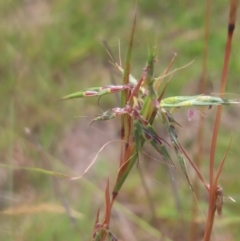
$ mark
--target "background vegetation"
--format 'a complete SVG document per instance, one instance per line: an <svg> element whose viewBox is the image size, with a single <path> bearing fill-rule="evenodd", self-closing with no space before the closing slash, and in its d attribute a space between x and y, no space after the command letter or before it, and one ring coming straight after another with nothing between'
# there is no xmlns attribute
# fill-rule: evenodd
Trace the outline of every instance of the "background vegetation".
<svg viewBox="0 0 240 241"><path fill-rule="evenodd" d="M118 40L121 40L121 55L124 62L134 11L134 2L130 1L105 0L99 1L68 1L64 0L40 1L11 1L0 1L0 36L0 82L1 123L0 130L0 206L1 210L0 229L1 240L89 240L92 230L97 209L104 204L103 193L107 177L114 178L117 170L116 159L119 146L115 143L109 144L99 156L98 161L83 179L74 182L33 171L24 170L23 167L43 168L73 176L80 175L92 160L102 145L111 140L118 138L119 126L117 121L98 123L91 127L87 126L92 118L101 111L111 107L115 97L102 97L97 109L97 99L74 100L69 102L56 102L59 97L90 86L98 86L109 84L113 80L120 83L119 75L110 71L109 60L101 40L107 40L116 58L118 54ZM138 16L132 63L132 73L138 78L145 64L148 48L154 45L158 48L158 59L155 72L161 73L166 67L173 56L173 52L178 54L173 67L178 68L194 60L194 63L175 74L166 92L166 96L199 94L199 80L202 72L203 40L205 16L205 3L198 1L153 1L138 0ZM114 207L113 226L116 236L126 240L157 240L163 233L175 240L187 240L191 221L193 196L181 171L177 172L176 183L177 191L172 187L170 175L166 167L143 153L140 164L144 166L144 176L154 200L155 214L158 218L157 224L152 221L153 215L148 205L148 199L144 191L137 167L133 170L118 198L119 204ZM225 193L238 201L234 204L226 197L222 218L218 218L214 230L214 240L238 240L240 236L239 229L239 199L239 149L240 133L238 121L239 117L238 107L224 108L216 157L220 161L233 134L233 140L220 181ZM228 1L212 2L210 25L208 69L208 93L218 93L222 67L227 28ZM237 40L240 34L237 27L234 37L226 95L237 99L239 94L240 47ZM179 130L179 137L190 155L194 156L196 149L196 136L199 114L189 123L186 110L180 110L178 119L183 128ZM204 113L206 122L204 133L204 157L202 161L202 172L207 177L207 167L213 117L215 112L214 108ZM202 188L202 193L198 202L199 209L197 222L200 236L204 228L204 217L207 199ZM155 152L149 147L145 151L153 157Z"/></svg>

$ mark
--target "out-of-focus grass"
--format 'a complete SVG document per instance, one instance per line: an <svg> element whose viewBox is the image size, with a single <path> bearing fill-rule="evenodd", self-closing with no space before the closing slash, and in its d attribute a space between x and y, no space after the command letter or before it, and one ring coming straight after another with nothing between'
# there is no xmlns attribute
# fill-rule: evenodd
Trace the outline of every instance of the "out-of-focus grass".
<svg viewBox="0 0 240 241"><path fill-rule="evenodd" d="M118 56L118 39L121 40L121 54L124 61L134 8L134 1L73 1L59 0L55 1L1 1L0 6L1 33L0 42L0 80L1 84L0 93L1 110L0 115L0 160L3 164L48 168L34 144L40 144L44 152L51 156L47 158L54 170L64 172L70 175L75 175L65 163L71 162L70 157L64 159L59 153L59 144L75 123L82 120L73 116L93 115L99 111L90 106L98 100L86 100L66 102L56 102L60 96L91 86L100 86L111 82L106 65L108 57L101 43L101 39L107 39L115 55ZM3 240L43 240L85 240L90 236L97 208L102 205L103 200L93 192L85 182L74 183L64 180L60 181L60 196L56 192L52 178L37 173L15 170L9 172L5 169L0 169L0 206L1 210L28 203L32 205L44 202L60 202L66 199L70 207L83 214L83 218L75 221L83 236L82 237L66 215L51 213L22 214L17 216L2 216L0 223L0 235ZM155 72L160 74L168 64L174 51L178 54L173 67L180 67L194 60L193 64L175 74L166 92L167 96L186 93L191 94L198 94L198 82L201 75L205 6L204 2L180 1L150 1L138 0L138 22L132 62L132 71L135 76L139 77L146 60L148 46L156 45L158 49L158 61ZM237 158L239 154L239 133L237 107L229 109L224 107L223 123L220 135L218 152L216 158L220 160L229 142L231 133L234 133L232 145L221 180L224 191L239 201L237 182L239 166ZM226 35L227 17L227 4L224 0L213 3L210 25L211 32L209 42L208 77L212 92L217 92L221 73ZM170 178L166 168L159 164L156 171L156 163L152 164L144 162L150 173L145 173L147 180L149 180L159 216L168 223L168 227L176 227L177 215L174 198L170 186ZM128 203L135 203L134 213L149 218L146 201L137 172L133 171L132 178L127 181L124 187L126 194L122 193L119 198L128 207ZM239 55L240 47L237 41L240 36L237 28L234 38L227 89L229 93L239 93L238 83L240 66ZM223 225L226 233L234 236L235 241L239 235L236 230L239 220L233 219L240 212L239 205L226 201L223 219L236 220ZM190 215L191 210L189 206L191 193L181 176L177 178L180 189L183 211ZM184 129L180 130L179 137L189 144L190 153L194 148L195 133L189 136L186 132L194 133L195 124L185 122ZM204 150L205 157L203 161L207 166L210 143L211 124L206 126L206 146ZM102 171L103 177L90 175L86 177L101 188L105 185L106 173ZM100 102L101 108L112 105L108 98L104 97ZM25 126L31 130L35 140L31 140L24 133ZM107 160L103 157L97 165L112 165L113 160ZM88 152L93 152L94 139L88 147ZM146 240L140 231L139 236L135 234L137 240ZM91 161L87 155L80 162ZM86 132L85 139L89 130L82 127L82 133ZM204 212L204 201L198 202ZM210 119L213 114L210 110L206 119ZM207 178L207 169L203 168L203 172ZM108 175L114 179L112 171ZM100 173L93 168L92 172ZM138 225L132 225L136 230ZM109 164L102 164L105 160Z"/></svg>

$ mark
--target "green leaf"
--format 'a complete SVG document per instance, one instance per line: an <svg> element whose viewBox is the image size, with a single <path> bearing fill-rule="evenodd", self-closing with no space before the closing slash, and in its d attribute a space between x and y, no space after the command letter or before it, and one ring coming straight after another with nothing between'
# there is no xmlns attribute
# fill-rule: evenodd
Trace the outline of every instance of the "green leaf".
<svg viewBox="0 0 240 241"><path fill-rule="evenodd" d="M223 105L240 104L240 101L236 100L232 100L224 99L219 97L202 95L199 95L195 96L181 96L169 97L161 100L159 108L169 108L180 107L199 106L206 106L219 105Z"/></svg>
<svg viewBox="0 0 240 241"><path fill-rule="evenodd" d="M176 122L173 118L170 113L163 109L161 112L162 119L165 126L167 130L170 135L171 141L178 159L180 165L182 170L185 175L188 182L192 190L193 190L193 188L188 174L185 161L184 156L181 149L181 145L179 144L177 136L174 125Z"/></svg>
<svg viewBox="0 0 240 241"><path fill-rule="evenodd" d="M173 165L173 163L169 154L163 142L164 140L157 135L157 134L151 125L149 124L145 126L139 121L136 121L134 124L136 129L140 132L142 137L152 145L155 149L167 162L171 162Z"/></svg>

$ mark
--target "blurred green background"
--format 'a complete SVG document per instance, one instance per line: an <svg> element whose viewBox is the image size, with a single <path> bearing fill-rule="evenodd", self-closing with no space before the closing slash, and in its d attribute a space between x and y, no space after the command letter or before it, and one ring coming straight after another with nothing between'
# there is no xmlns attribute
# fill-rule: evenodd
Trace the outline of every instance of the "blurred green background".
<svg viewBox="0 0 240 241"><path fill-rule="evenodd" d="M100 206L103 215L104 207L103 191L108 177L110 180L110 187L114 185L118 164L119 142L111 142L99 155L96 163L82 180L71 181L37 172L36 168L42 168L72 176L81 175L100 149L106 142L119 139L119 120L97 123L89 127L90 119L103 110L118 105L116 96L107 96L100 99L86 99L58 102L59 98L87 87L121 83L121 75L112 69L102 41L107 41L115 57L118 58L119 40L121 44L121 58L124 63L135 7L135 1L105 0L98 1L34 0L1 0L0 5L0 84L1 121L0 130L0 234L1 240L27 241L34 240L89 240L91 235L97 210ZM136 78L140 77L147 58L148 49L155 45L157 49L156 75L162 73L169 63L174 53L178 53L172 69L179 68L195 60L191 65L175 73L167 90L165 96L198 94L202 70L204 41L205 1L184 1L138 0L137 26L135 36L132 63L132 73ZM146 153L159 159L148 146L141 157L140 166L154 202L157 224L151 221L153 215L137 168L133 168L132 173L124 185L114 209L111 224L112 230L120 240L160 240L163 234L174 240L187 240L190 234L193 196L181 171L177 169L175 182L176 190L172 187L170 175L166 166L146 155ZM219 164L232 136L233 140L220 181L225 193L235 199L236 203L224 197L223 217L216 219L212 240L238 240L240 236L239 228L240 218L239 144L240 140L239 119L239 107L224 107L216 158ZM218 93L220 83L227 29L228 9L228 1L213 1L211 8L207 81L208 93ZM196 112L196 116L190 123L187 118L187 109L176 112L177 119L183 128L178 130L179 138L193 159L197 148L198 117L205 114L204 140L202 172L207 181L210 144L215 108L208 111ZM240 50L239 41L240 33L237 27L233 40L233 49L230 62L226 96L232 98L239 98ZM197 202L198 208L197 220L198 230L197 237L201 237L204 227L204 217L207 211L207 194L200 184L200 197ZM194 180L194 173L189 167L190 176ZM159 130L165 135L163 128L159 124ZM26 166L35 170L23 170Z"/></svg>

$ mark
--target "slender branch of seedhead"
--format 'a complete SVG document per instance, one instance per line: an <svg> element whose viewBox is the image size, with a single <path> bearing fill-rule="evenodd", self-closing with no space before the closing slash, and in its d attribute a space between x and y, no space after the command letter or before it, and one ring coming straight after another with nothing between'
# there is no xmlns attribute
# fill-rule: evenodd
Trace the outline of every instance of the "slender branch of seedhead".
<svg viewBox="0 0 240 241"><path fill-rule="evenodd" d="M217 206L218 191L220 187L218 185L219 178L223 168L227 155L229 151L232 140L232 136L229 143L229 144L221 162L216 173L216 175L214 179L213 185L209 187L210 189L209 205L207 221L206 222L206 227L204 237L204 239L202 240L206 241L210 240L210 236L211 236L214 219L214 215L216 211L217 210L221 215L221 209L220 212ZM219 208L222 209L222 207Z"/></svg>
<svg viewBox="0 0 240 241"><path fill-rule="evenodd" d="M214 216L216 209L216 194L217 182L219 178L222 168L224 161L221 162L217 175L214 179L214 163L216 147L218 132L220 123L222 108L220 105L217 109L212 139L210 156L209 167L209 179L210 183L209 188L210 188L209 199L208 218L207 218L205 235L203 240L206 241L210 240L213 224L214 220ZM225 51L224 61L222 75L220 90L220 93L224 93L226 84L227 78L229 59L231 51L232 38L235 25L237 9L237 0L230 0L230 8L228 26L228 33ZM222 97L222 94L219 96Z"/></svg>
<svg viewBox="0 0 240 241"><path fill-rule="evenodd" d="M237 7L237 0L232 0L230 3L230 12L229 16L228 33L227 41L225 51L224 63L223 68L221 83L220 92L220 96L222 96L225 90L227 76L229 60L231 49L232 37L235 26L236 15ZM213 133L211 146L209 170L210 191L210 200L214 199L213 191L211 191L213 187L214 177L214 163L216 147L218 132L220 123L222 108L221 106L218 106L215 120Z"/></svg>
<svg viewBox="0 0 240 241"><path fill-rule="evenodd" d="M224 62L223 67L221 83L220 90L220 97L223 97L222 96L225 91L225 89L227 78L228 67L230 54L231 52L231 48L233 32L235 27L236 16L237 8L237 0L231 0L230 3L229 21L228 24L228 35L225 50ZM222 107L220 105L217 109L216 119L215 120L213 134L211 147L210 158L209 179L210 177L210 187L213 183L214 162L216 146L217 138L219 127L221 116Z"/></svg>
<svg viewBox="0 0 240 241"><path fill-rule="evenodd" d="M181 144L179 144L182 151L192 167L195 171L198 177L202 182L209 193L209 187L204 179L204 178L196 165L191 159L188 155L187 153Z"/></svg>

